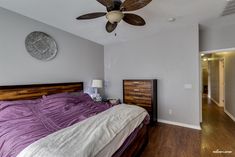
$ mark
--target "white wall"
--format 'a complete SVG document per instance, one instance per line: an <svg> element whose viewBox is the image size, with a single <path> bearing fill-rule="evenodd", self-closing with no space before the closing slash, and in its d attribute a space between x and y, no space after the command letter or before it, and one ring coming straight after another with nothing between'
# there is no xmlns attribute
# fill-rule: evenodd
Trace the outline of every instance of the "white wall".
<svg viewBox="0 0 235 157"><path fill-rule="evenodd" d="M225 62L225 110L232 115L235 119L235 73L234 69L235 65L235 52L231 52L233 53L229 53L225 55L224 54Z"/></svg>
<svg viewBox="0 0 235 157"><path fill-rule="evenodd" d="M104 54L103 46L97 44L73 35L55 28L20 15L0 8L0 85L26 84L39 83L71 82L80 81L84 81L86 86L92 78L99 78L103 79L104 75ZM42 31L52 36L57 42L59 49L57 57L53 60L46 62L37 60L30 56L27 52L24 45L25 37L33 31Z"/></svg>
<svg viewBox="0 0 235 157"><path fill-rule="evenodd" d="M144 39L105 46L104 53L105 51L105 79L107 82L106 92L109 97L118 98L122 98L122 79L142 79L155 78L159 80L158 85L158 107L159 119L183 123L195 126L199 126L199 45L198 41L199 37L198 25L194 25L178 29L173 31L163 32ZM185 89L184 84L192 84L192 89ZM169 109L172 109L173 113L169 116Z"/></svg>

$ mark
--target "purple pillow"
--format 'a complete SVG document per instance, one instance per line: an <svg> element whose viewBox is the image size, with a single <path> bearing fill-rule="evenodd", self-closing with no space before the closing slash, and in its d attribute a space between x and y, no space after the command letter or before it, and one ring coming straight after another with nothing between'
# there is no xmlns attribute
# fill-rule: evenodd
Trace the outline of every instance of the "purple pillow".
<svg viewBox="0 0 235 157"><path fill-rule="evenodd" d="M90 94L79 92L70 92L72 93L64 92L66 93L61 93L53 94L45 96L43 96L43 101L45 101L43 102L52 100L57 99L66 99L66 98L70 99L73 98L78 100L76 101L82 102L93 101L93 99L88 95Z"/></svg>
<svg viewBox="0 0 235 157"><path fill-rule="evenodd" d="M47 95L45 95L41 98L45 99L43 100L48 99L52 99L56 98L65 97L69 95L69 93L67 92L63 92L65 93L59 93Z"/></svg>
<svg viewBox="0 0 235 157"><path fill-rule="evenodd" d="M93 101L93 100L90 96L90 95L86 93L82 93L78 96L81 101L82 102L86 102Z"/></svg>
<svg viewBox="0 0 235 157"><path fill-rule="evenodd" d="M32 114L32 113L29 107L27 106L31 105L35 105L41 102L40 98L35 100L26 100L8 101L0 101L0 121L4 121L12 119L16 119L28 116Z"/></svg>
<svg viewBox="0 0 235 157"><path fill-rule="evenodd" d="M36 99L34 100L23 100L9 101L0 101L0 110L5 106L18 105L33 104L39 103L41 100L42 99Z"/></svg>
<svg viewBox="0 0 235 157"><path fill-rule="evenodd" d="M44 97L41 102L36 105L37 109L41 111L40 112L48 117L52 116L53 115L59 115L63 112L66 112L70 110L74 110L74 106L76 108L75 106L80 106L86 103L87 102L93 101L91 97L87 94L85 93L81 93L79 96L68 93L61 93L59 94L52 94L54 95Z"/></svg>

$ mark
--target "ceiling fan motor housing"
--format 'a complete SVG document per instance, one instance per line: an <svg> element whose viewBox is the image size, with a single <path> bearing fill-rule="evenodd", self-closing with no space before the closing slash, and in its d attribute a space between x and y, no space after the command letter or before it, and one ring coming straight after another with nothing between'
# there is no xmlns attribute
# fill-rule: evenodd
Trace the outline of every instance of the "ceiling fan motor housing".
<svg viewBox="0 0 235 157"><path fill-rule="evenodd" d="M121 11L119 11L113 10L115 11L111 11L106 14L106 17L110 23L115 24L113 23L118 23L123 19L124 15Z"/></svg>

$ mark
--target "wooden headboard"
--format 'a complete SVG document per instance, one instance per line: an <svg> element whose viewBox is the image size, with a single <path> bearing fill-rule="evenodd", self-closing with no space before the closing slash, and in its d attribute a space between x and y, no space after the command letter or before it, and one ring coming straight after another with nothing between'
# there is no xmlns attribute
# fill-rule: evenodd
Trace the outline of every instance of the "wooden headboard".
<svg viewBox="0 0 235 157"><path fill-rule="evenodd" d="M70 92L83 91L83 82L75 82L73 83L63 83L45 84L41 84L23 85L3 86L0 86L0 100L21 100L34 99L44 96L42 95L57 94L55 93Z"/></svg>

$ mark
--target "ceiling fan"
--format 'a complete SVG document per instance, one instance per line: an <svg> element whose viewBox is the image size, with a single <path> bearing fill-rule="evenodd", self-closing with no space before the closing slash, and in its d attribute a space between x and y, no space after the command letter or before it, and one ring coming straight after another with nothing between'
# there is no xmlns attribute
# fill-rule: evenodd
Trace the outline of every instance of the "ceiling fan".
<svg viewBox="0 0 235 157"><path fill-rule="evenodd" d="M109 33L113 32L116 28L119 22L122 20L129 24L137 26L142 26L146 24L144 19L141 17L135 14L129 13L124 13L122 12L129 11L134 11L142 8L149 4L152 0L126 0L123 2L120 0L96 0L107 8L107 12L99 12L91 13L80 16L75 19L80 20L84 20L98 18L103 16L107 16L106 17L108 21L106 25L106 29Z"/></svg>

